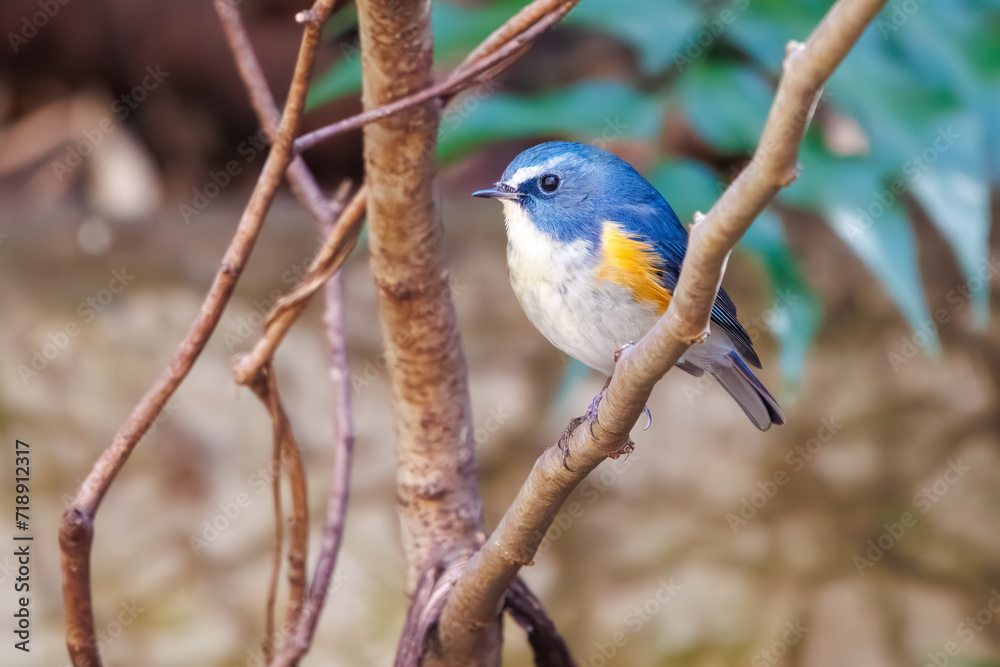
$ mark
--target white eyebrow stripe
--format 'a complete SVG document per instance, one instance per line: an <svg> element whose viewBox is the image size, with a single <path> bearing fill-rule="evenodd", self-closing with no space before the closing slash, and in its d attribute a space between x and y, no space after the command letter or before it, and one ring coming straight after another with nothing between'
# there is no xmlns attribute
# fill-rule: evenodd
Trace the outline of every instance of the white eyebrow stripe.
<svg viewBox="0 0 1000 667"><path fill-rule="evenodd" d="M538 176L552 167L556 162L560 160L560 156L556 156L539 165L532 165L518 169L507 183L510 187L518 188L521 184Z"/></svg>

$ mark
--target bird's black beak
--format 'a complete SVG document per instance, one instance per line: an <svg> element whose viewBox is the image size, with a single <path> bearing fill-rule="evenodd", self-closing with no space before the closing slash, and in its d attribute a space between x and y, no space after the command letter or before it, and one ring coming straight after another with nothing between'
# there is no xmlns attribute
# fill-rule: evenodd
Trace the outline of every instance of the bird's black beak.
<svg viewBox="0 0 1000 667"><path fill-rule="evenodd" d="M520 193L509 185L501 182L496 182L493 188L481 190L471 193L475 197L505 199L515 199L519 197Z"/></svg>

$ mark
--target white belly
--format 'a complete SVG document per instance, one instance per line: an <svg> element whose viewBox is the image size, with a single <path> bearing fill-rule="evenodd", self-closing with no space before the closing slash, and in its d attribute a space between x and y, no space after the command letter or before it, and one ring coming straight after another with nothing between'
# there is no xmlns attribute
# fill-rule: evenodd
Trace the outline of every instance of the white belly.
<svg viewBox="0 0 1000 667"><path fill-rule="evenodd" d="M518 300L532 324L557 348L593 368L609 375L613 372L615 352L626 344L638 342L659 318L653 307L636 302L628 288L594 278L597 261L591 241L581 240L565 243L540 232L524 215L514 202L504 202L508 233L507 259L511 283Z"/></svg>

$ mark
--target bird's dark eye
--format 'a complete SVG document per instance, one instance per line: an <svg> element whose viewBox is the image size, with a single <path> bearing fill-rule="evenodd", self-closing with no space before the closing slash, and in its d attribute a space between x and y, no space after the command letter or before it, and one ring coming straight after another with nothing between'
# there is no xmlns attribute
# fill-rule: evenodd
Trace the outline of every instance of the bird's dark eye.
<svg viewBox="0 0 1000 667"><path fill-rule="evenodd" d="M560 181L556 175L552 174L548 174L541 177L540 184L542 189L547 192L553 192L558 188Z"/></svg>

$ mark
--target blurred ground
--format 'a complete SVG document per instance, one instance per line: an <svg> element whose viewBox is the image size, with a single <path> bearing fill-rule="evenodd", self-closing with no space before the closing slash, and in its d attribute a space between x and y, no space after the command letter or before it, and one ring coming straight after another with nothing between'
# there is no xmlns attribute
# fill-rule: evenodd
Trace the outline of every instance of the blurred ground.
<svg viewBox="0 0 1000 667"><path fill-rule="evenodd" d="M803 387L784 399L790 423L763 435L750 427L722 390L672 372L654 393L651 430L636 433L637 450L626 459L604 464L570 501L527 574L583 664L640 664L912 665L953 642L962 650L953 664L997 656L998 581L996 327L984 336L967 334L961 311L942 330L946 350L937 360L920 351L893 370L889 354L904 354L909 332L872 281L824 228L802 219L789 229L830 309ZM107 664L250 664L259 637L274 526L265 480L271 429L255 398L232 387L229 356L254 340L264 299L287 284L313 244L311 223L286 199L277 205L232 307L160 425L144 440L114 486L98 518L94 568L98 626L106 629ZM7 304L0 335L8 356L0 380L3 438L28 438L33 448L35 627L31 660L5 653L18 664L65 664L55 531L64 500L176 347L198 306L242 201L235 198L218 201L193 228L170 209L137 227L112 226L107 251L93 256L80 251L80 218L69 210L43 216L5 211L2 274ZM484 157L445 175L444 211L454 269L455 296L469 361L488 524L493 526L538 454L601 386L593 375L563 404L552 407L565 362L527 323L506 283L500 213L464 196L498 164ZM362 252L350 260L344 276L359 453L345 548L311 662L318 664L386 664L391 657L406 603L394 508L392 429L371 285ZM322 333L315 311L282 348L278 361L279 380L306 456L314 518L323 511L332 430ZM773 303L753 265L735 258L726 281L747 320ZM71 321L80 329L38 375L22 379L17 370ZM927 289L943 296L955 285L951 268L928 256ZM99 301L114 272L135 278L104 307ZM509 664L524 664L527 651L518 629L509 629ZM774 361L764 352L767 381L779 387ZM233 500L243 492L252 500L233 517ZM88 297L104 310L91 316Z"/></svg>
<svg viewBox="0 0 1000 667"><path fill-rule="evenodd" d="M781 396L789 424L762 434L755 430L722 390L673 371L653 393L651 429L635 433L636 449L628 458L607 462L571 497L526 576L583 665L796 665L815 666L1000 665L1000 344L997 265L985 266L983 283L966 285L930 224L918 224L924 282L944 346L938 357L908 328L880 286L820 220L790 215L787 232L827 310L803 384ZM18 437L32 445L32 654L15 652L9 634L0 647L0 664L66 665L56 532L65 503L130 410L172 355L196 313L262 161L246 118L218 136L211 103L200 109L195 76L170 64L170 85L151 90L141 120L117 117L113 99L145 76L143 68L108 83L40 89L7 79L0 173L0 347L0 429L7 454ZM270 425L256 398L233 387L229 358L254 343L270 300L293 285L316 245L312 223L286 195L277 201L232 303L193 372L117 479L98 516L93 571L99 637L107 665L257 665L274 528L269 488ZM567 361L527 323L507 284L499 207L466 196L494 180L521 144L501 145L442 174L442 201L456 302L469 366L487 526L494 526L537 456L590 401L604 379L591 375L565 399L558 396ZM365 254L358 251L343 272L358 443L347 535L330 598L308 664L363 665L390 663L405 614L404 572L395 511L393 432L383 354ZM325 341L315 307L284 344L277 359L278 381L306 459L314 525L325 509L332 421ZM736 254L724 281L746 322L767 322L790 296L772 293L755 261ZM117 118L96 152L73 167L66 144L111 117ZM967 293L992 287L993 320L987 332L970 329ZM232 158L243 172L193 215L184 211ZM13 555L5 545L0 554L0 618L13 614ZM507 628L506 665L528 665L529 652L518 627ZM758 341L769 387L782 386L773 347L765 333ZM356 171L358 150L343 146L347 165L328 157L328 179ZM13 508L11 456L3 456L0 504ZM644 148L622 144L614 147L634 160ZM156 130L170 133L169 151L155 142ZM210 151L197 150L205 136L216 137ZM45 64L48 51L39 48L30 61ZM234 91L224 104L243 107ZM157 112L157 95L172 102Z"/></svg>

